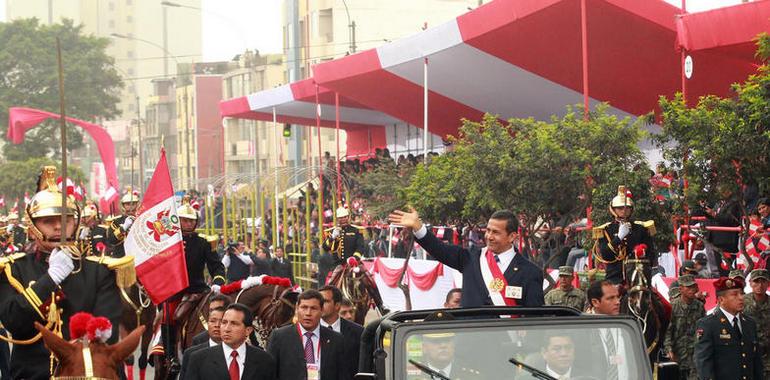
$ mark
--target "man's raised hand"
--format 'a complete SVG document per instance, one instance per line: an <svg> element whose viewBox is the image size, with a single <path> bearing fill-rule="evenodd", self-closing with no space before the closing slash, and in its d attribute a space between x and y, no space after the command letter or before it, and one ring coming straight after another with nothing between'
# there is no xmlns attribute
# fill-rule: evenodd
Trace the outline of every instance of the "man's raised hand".
<svg viewBox="0 0 770 380"><path fill-rule="evenodd" d="M422 222L417 212L411 207L409 207L409 211L407 212L399 210L394 210L388 217L389 223L400 225L411 229L415 231L419 230L422 226Z"/></svg>

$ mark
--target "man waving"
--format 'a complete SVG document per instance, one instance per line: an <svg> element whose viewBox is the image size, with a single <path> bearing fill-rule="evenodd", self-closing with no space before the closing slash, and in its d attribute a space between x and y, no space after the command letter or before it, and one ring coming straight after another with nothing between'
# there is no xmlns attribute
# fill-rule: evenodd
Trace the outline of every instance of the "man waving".
<svg viewBox="0 0 770 380"><path fill-rule="evenodd" d="M445 244L435 237L423 224L417 212L412 209L410 212L396 210L389 215L389 221L413 230L417 242L431 255L439 261L463 273L462 298L461 307L476 307L485 305L506 306L542 306L544 302L542 270L518 253L513 244L518 237L519 224L515 215L507 210L496 211L489 219L485 235L487 246L478 253L473 253L459 246Z"/></svg>

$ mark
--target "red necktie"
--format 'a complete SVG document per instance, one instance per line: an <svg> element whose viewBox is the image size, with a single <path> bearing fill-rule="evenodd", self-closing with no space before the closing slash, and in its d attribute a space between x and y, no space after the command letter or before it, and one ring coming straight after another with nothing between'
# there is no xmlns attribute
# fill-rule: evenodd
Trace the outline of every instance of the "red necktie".
<svg viewBox="0 0 770 380"><path fill-rule="evenodd" d="M238 352L234 350L231 353L231 362L229 366L229 374L230 380L240 380L240 376L239 367L237 360Z"/></svg>

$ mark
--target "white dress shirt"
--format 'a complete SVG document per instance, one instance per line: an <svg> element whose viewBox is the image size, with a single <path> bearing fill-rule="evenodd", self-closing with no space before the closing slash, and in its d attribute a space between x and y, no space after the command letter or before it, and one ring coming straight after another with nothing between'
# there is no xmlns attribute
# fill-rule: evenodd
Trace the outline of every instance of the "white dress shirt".
<svg viewBox="0 0 770 380"><path fill-rule="evenodd" d="M329 324L322 319L321 322L322 325L331 329L336 332L341 334L341 318L338 317L336 321L334 323L330 324Z"/></svg>
<svg viewBox="0 0 770 380"><path fill-rule="evenodd" d="M570 379L571 377L571 368L565 373L564 374L560 374L552 369L550 366L546 365L546 373L553 377L557 379Z"/></svg>
<svg viewBox="0 0 770 380"><path fill-rule="evenodd" d="M235 359L239 367L239 378L242 379L244 368L246 352L246 345L244 341L235 351L239 352ZM226 367L229 368L233 359L231 356L231 352L234 351L231 347L223 343L222 345L225 359Z"/></svg>
<svg viewBox="0 0 770 380"><path fill-rule="evenodd" d="M734 315L728 312L724 309L720 307L719 308L726 317L728 320L729 325L732 326L734 325L734 319L737 318L738 322L738 326L740 330L741 334L743 329L742 326L741 320L742 319L738 318L738 315Z"/></svg>
<svg viewBox="0 0 770 380"><path fill-rule="evenodd" d="M320 345L320 331L321 323L313 330L314 335L312 337L314 355L315 363L320 370L321 366L321 357L319 343ZM308 331L302 325L298 323L302 336L302 347L304 353L304 348L308 337L304 334Z"/></svg>
<svg viewBox="0 0 770 380"><path fill-rule="evenodd" d="M515 248L512 246L510 249L504 252L497 255L499 259L498 266L503 274L512 261L516 254ZM414 231L414 236L418 239L424 238L427 234L427 227L423 224L420 229ZM486 260L485 259L482 255L482 260Z"/></svg>
<svg viewBox="0 0 770 380"><path fill-rule="evenodd" d="M226 268L230 268L229 267L231 263L231 255L235 256L245 264L250 266L254 264L252 259L251 258L248 254L244 254L234 253L230 255L226 254L224 255L221 261Z"/></svg>
<svg viewBox="0 0 770 380"><path fill-rule="evenodd" d="M600 328L601 334L601 340L605 350L605 352L608 352L607 340L609 335L611 334L615 344L616 357L620 358L620 363L618 363L618 379L622 380L625 379L630 379L629 367L626 361L628 356L625 348L625 344L621 330L618 328ZM613 358L608 358L609 360Z"/></svg>
<svg viewBox="0 0 770 380"><path fill-rule="evenodd" d="M209 347L213 347L218 345L218 343L217 343L210 338L209 339ZM239 354L240 356L240 353Z"/></svg>

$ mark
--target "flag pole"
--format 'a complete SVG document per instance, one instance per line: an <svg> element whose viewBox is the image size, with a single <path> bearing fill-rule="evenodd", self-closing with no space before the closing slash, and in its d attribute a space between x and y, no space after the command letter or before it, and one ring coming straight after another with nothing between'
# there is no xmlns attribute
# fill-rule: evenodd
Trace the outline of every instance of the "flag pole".
<svg viewBox="0 0 770 380"><path fill-rule="evenodd" d="M67 215L66 209L67 199L67 154L66 147L67 143L66 134L66 121L64 87L64 78L60 39L56 37L58 73L59 98L60 108L60 129L61 151L61 167L62 185L61 205L62 209L61 216L61 228L65 233L60 234L60 244L66 243L68 237L66 231Z"/></svg>

